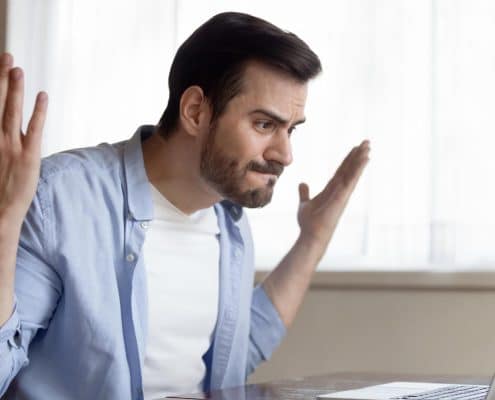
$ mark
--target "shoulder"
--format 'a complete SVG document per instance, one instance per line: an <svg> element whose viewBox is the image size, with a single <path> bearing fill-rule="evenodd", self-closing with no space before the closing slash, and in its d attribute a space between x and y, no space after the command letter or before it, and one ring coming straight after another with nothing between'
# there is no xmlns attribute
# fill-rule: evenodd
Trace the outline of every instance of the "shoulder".
<svg viewBox="0 0 495 400"><path fill-rule="evenodd" d="M77 176L91 174L99 174L112 171L122 167L122 155L125 142L120 142L113 144L103 143L97 146L69 150L54 154L42 159L40 175L40 180L47 182L63 177L67 177L76 178Z"/></svg>
<svg viewBox="0 0 495 400"><path fill-rule="evenodd" d="M87 207L92 204L95 208L102 204L120 202L122 198L122 188L124 180L123 155L125 141L114 144L101 144L97 146L70 150L54 154L42 160L39 183L37 192L43 209L53 208L76 209L83 206Z"/></svg>

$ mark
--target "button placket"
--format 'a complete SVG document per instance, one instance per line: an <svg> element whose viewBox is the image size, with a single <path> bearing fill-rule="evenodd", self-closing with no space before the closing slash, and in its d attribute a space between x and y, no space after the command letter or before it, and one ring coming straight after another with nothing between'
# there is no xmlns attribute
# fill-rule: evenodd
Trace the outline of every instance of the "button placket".
<svg viewBox="0 0 495 400"><path fill-rule="evenodd" d="M234 254L237 259L239 259L241 257L242 253L242 251L239 246L236 246L234 250Z"/></svg>

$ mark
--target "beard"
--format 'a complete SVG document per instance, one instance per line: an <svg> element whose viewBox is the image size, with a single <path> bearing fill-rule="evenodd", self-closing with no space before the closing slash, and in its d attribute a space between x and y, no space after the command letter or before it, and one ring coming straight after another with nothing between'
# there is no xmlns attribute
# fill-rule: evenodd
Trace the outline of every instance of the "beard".
<svg viewBox="0 0 495 400"><path fill-rule="evenodd" d="M215 139L217 130L216 126L212 126L202 150L200 164L200 174L222 197L244 207L253 208L263 207L270 202L273 194L273 188L277 179L271 178L264 186L247 189L243 188L246 176L249 171L252 171L280 176L283 171L284 165L276 161L268 161L263 164L252 160L244 165L240 164L239 160L225 153L221 147L215 143Z"/></svg>

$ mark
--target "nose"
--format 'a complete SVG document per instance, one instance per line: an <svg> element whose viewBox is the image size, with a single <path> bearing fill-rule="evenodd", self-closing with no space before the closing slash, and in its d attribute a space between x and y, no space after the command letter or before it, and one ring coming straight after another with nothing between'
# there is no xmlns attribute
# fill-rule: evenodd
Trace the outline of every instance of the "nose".
<svg viewBox="0 0 495 400"><path fill-rule="evenodd" d="M287 132L279 132L273 136L270 145L267 149L265 153L265 160L271 160L276 161L285 166L287 166L291 164L293 160L292 152L292 148L289 136Z"/></svg>

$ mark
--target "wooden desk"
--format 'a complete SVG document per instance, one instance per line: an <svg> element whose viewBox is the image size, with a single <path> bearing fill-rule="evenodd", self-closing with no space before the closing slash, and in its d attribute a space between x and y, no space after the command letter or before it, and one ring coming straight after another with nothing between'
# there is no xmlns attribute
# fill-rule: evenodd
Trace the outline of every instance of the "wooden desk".
<svg viewBox="0 0 495 400"><path fill-rule="evenodd" d="M182 395L168 398L179 399L200 399L223 400L314 400L317 395L330 392L350 389L393 381L413 381L479 384L489 384L492 377L424 375L409 375L366 373L339 373L330 375L316 376L258 384L254 384L215 391L208 394L201 394Z"/></svg>

